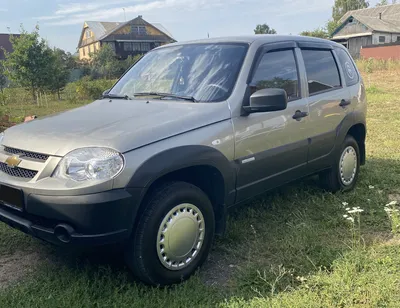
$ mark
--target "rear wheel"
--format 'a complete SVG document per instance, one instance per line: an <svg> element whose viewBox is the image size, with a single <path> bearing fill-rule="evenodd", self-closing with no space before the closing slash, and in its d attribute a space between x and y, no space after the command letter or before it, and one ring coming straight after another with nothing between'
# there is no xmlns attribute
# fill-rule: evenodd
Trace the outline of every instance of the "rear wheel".
<svg viewBox="0 0 400 308"><path fill-rule="evenodd" d="M335 161L335 165L331 169L324 171L320 173L320 179L323 187L327 190L332 192L343 191L348 191L353 190L357 182L360 166L360 154L358 144L352 136L348 135L345 139L342 145L341 150L338 156Z"/></svg>
<svg viewBox="0 0 400 308"><path fill-rule="evenodd" d="M147 203L136 230L129 241L126 252L126 260L128 265L139 279L146 283L153 285L168 285L180 282L190 277L205 260L210 250L214 234L215 225L213 207L205 193L196 186L183 182L170 182L157 189Z"/></svg>

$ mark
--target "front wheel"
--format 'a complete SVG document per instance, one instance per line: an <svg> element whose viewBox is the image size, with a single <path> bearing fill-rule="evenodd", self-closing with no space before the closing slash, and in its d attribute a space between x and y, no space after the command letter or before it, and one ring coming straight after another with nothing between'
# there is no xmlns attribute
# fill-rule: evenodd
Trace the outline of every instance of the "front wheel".
<svg viewBox="0 0 400 308"><path fill-rule="evenodd" d="M205 260L210 250L214 234L215 224L214 214L212 205L207 196L202 190L195 186L184 182L174 182L165 184L155 191L153 195L148 200L144 211L139 220L137 228L128 244L126 251L126 262L136 276L145 283L158 286L168 285L180 282L190 277Z"/></svg>
<svg viewBox="0 0 400 308"><path fill-rule="evenodd" d="M343 191L348 191L353 190L357 182L359 173L360 165L360 153L358 144L352 136L348 135L345 139L342 145L341 150L337 158L336 158L334 166L330 169L320 173L320 179L323 187L327 190L332 192Z"/></svg>

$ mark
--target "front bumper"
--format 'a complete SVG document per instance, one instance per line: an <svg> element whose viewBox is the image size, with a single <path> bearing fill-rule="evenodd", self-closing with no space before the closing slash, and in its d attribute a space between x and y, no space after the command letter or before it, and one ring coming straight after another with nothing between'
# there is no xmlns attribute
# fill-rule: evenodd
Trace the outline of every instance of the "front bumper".
<svg viewBox="0 0 400 308"><path fill-rule="evenodd" d="M87 195L69 196L48 196L31 194L24 196L24 204L20 210L0 203L0 221L33 236L54 244L67 246L94 246L122 242L130 236L143 189L122 189Z"/></svg>

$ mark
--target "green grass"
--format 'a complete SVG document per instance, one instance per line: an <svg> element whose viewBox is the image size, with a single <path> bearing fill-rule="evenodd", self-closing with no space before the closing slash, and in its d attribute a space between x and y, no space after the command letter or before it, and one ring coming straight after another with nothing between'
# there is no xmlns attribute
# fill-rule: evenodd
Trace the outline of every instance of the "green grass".
<svg viewBox="0 0 400 308"><path fill-rule="evenodd" d="M234 211L230 217L226 236L216 240L211 256L211 260L201 272L187 282L170 288L160 289L147 287L134 281L124 266L119 250L79 254L71 254L51 247L0 224L0 257L20 251L42 251L44 261L34 272L15 285L0 291L0 307L208 307L212 306L237 307L398 307L400 298L400 240L390 234L390 224L383 208L389 200L389 194L400 194L400 100L400 71L378 71L368 74L368 107L367 165L362 168L358 186L353 192L333 195L319 190L317 178L310 178L278 189ZM346 212L343 202L347 202L350 207L360 206L364 211L361 216L362 245L353 250L350 228L343 216Z"/></svg>

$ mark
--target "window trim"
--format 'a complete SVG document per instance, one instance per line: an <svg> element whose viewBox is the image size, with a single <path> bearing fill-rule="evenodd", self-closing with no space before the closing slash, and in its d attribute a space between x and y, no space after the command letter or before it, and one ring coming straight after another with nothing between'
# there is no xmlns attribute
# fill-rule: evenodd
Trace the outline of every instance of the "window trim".
<svg viewBox="0 0 400 308"><path fill-rule="evenodd" d="M288 103L299 100L304 98L302 88L299 63L295 50L297 47L296 41L284 41L286 42L270 43L260 46L255 55L255 58L251 67L249 75L247 79L247 88L249 87L259 65L262 60L263 56L268 53L288 50L292 51L295 62L297 72L298 92L299 97L292 99L288 100ZM242 105L245 106L246 98Z"/></svg>
<svg viewBox="0 0 400 308"><path fill-rule="evenodd" d="M317 95L326 93L342 89L344 88L343 82L344 75L343 77L341 69L338 64L338 59L337 59L333 48L318 48L306 47L302 47L301 50L301 55L303 59L305 74L305 81L307 86L308 96L308 97L312 97ZM340 86L336 86L329 89L319 91L311 94L309 90L308 76L306 66L302 52L304 50L313 50L326 51L330 51L335 63L337 71L339 76Z"/></svg>

